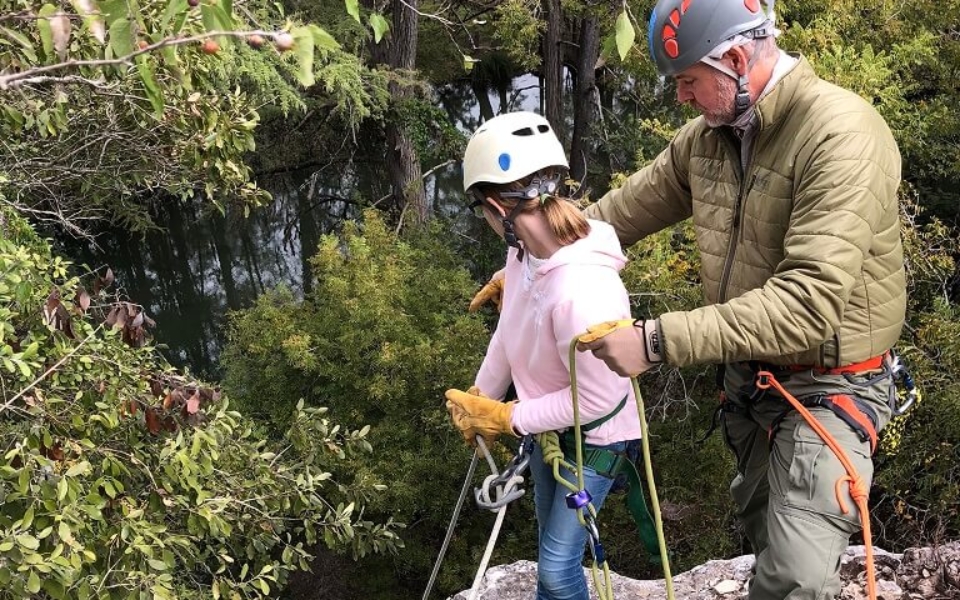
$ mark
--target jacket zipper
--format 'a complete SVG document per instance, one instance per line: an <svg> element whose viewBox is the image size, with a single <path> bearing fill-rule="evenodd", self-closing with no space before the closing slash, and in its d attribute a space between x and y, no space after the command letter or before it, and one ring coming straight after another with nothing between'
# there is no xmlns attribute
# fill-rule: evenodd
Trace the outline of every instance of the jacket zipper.
<svg viewBox="0 0 960 600"><path fill-rule="evenodd" d="M727 144L728 150L732 156L738 178L739 187L734 206L732 227L723 269L718 291L718 303L726 302L727 285L738 245L743 201L745 192L749 188L746 184L746 174L751 170L750 157L748 157L745 171L741 166L741 157L728 133L724 132L721 136Z"/></svg>

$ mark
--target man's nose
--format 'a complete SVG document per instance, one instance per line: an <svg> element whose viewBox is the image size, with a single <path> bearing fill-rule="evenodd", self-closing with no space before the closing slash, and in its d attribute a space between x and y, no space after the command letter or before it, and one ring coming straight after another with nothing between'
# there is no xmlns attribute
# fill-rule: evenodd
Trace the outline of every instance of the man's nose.
<svg viewBox="0 0 960 600"><path fill-rule="evenodd" d="M684 84L678 84L676 90L676 99L679 104L684 104L693 100L694 96Z"/></svg>

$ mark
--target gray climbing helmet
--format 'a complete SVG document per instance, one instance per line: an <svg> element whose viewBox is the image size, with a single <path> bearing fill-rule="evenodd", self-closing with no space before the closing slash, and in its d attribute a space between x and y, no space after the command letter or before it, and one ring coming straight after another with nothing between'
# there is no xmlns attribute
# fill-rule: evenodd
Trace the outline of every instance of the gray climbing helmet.
<svg viewBox="0 0 960 600"><path fill-rule="evenodd" d="M721 43L739 34L755 39L773 35L773 8L774 0L658 0L649 21L648 40L650 51L660 73L665 76L674 76L698 62L706 56Z"/></svg>

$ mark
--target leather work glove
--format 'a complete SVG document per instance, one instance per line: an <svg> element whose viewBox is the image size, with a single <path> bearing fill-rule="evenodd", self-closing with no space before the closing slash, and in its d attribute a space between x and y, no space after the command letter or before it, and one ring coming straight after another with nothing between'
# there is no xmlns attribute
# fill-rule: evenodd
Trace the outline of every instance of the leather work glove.
<svg viewBox="0 0 960 600"><path fill-rule="evenodd" d="M515 401L506 403L485 397L476 387L472 387L466 392L455 389L447 390L445 394L447 410L450 414L452 422L461 432L466 442L472 446L476 445L475 436L480 435L488 446L494 443L499 434L504 433L517 436L512 427L511 418Z"/></svg>
<svg viewBox="0 0 960 600"><path fill-rule="evenodd" d="M492 302L496 307L499 313L502 309L502 300L504 291L505 281L503 270L501 269L492 276L489 282L482 287L473 298L469 304L468 311L472 313L477 311L485 304Z"/></svg>
<svg viewBox="0 0 960 600"><path fill-rule="evenodd" d="M592 351L595 356L603 361L611 370L624 377L635 377L662 362L656 320L629 319L615 321L609 321L588 327L587 332L579 337L577 347L579 351Z"/></svg>

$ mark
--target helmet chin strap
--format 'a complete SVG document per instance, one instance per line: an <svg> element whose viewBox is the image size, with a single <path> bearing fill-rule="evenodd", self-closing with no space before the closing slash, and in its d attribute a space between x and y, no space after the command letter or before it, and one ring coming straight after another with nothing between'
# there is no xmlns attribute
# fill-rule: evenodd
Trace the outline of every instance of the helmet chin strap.
<svg viewBox="0 0 960 600"><path fill-rule="evenodd" d="M751 100L749 89L749 78L746 73L737 77L738 87L735 99L735 109L734 122L745 112L750 108Z"/></svg>
<svg viewBox="0 0 960 600"><path fill-rule="evenodd" d="M524 249L519 240L516 234L513 220L520 211L524 203L523 201L519 201L509 214L501 220L504 232L504 239L508 246L518 248L517 259L522 261L524 253Z"/></svg>

